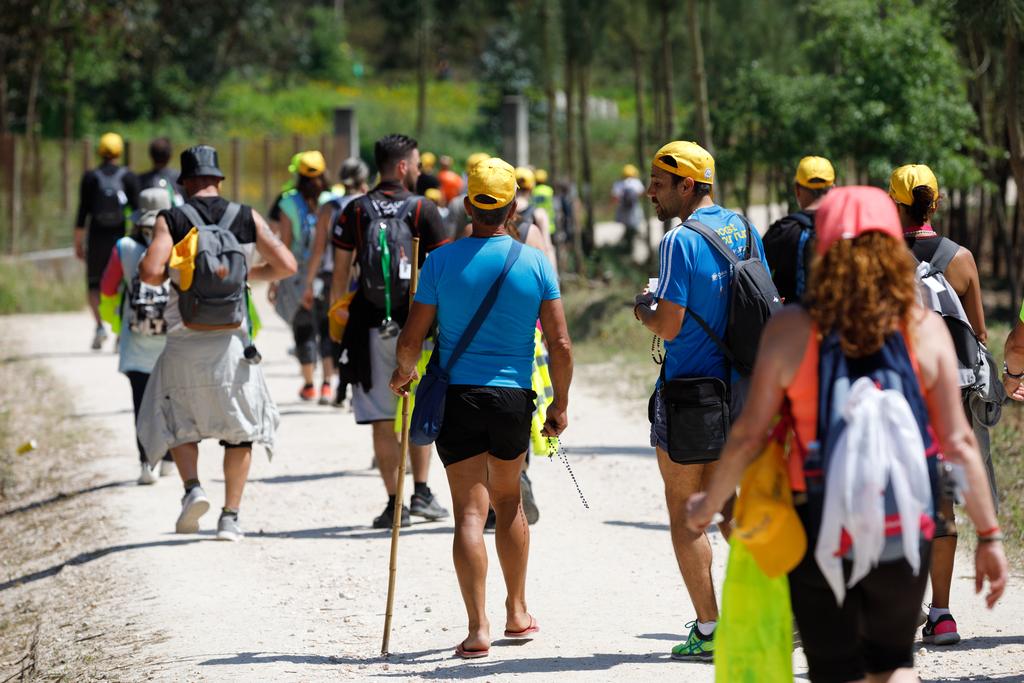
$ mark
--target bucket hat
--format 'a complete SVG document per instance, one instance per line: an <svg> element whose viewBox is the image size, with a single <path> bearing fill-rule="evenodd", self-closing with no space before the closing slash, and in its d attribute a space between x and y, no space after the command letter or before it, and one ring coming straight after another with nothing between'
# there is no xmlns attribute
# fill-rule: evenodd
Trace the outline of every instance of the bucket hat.
<svg viewBox="0 0 1024 683"><path fill-rule="evenodd" d="M197 145L184 150L180 156L181 173L179 179L182 180L195 177L208 176L222 179L225 177L219 167L217 151L214 147L207 145Z"/></svg>

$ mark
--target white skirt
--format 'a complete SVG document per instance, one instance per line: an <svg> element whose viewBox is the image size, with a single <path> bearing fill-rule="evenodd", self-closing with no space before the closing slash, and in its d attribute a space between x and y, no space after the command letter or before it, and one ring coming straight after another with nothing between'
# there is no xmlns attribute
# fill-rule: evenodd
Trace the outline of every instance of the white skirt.
<svg viewBox="0 0 1024 683"><path fill-rule="evenodd" d="M229 443L256 442L264 445L270 459L280 418L278 410L270 394L260 367L246 362L243 352L248 338L244 330L205 332L184 329L167 334L167 343L154 368L146 388L136 425L138 436L153 466L170 448L211 438Z"/></svg>

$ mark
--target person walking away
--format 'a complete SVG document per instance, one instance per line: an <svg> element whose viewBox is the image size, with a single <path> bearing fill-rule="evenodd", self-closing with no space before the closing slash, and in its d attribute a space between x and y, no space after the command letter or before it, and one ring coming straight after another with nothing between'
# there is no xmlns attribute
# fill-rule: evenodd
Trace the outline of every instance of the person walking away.
<svg viewBox="0 0 1024 683"><path fill-rule="evenodd" d="M437 176L442 194L445 203L449 203L456 197L464 192L465 185L462 177L453 170L454 162L450 156L445 155L440 158L440 169Z"/></svg>
<svg viewBox="0 0 1024 683"><path fill-rule="evenodd" d="M121 238L114 246L100 283L101 314L119 337L118 349L119 359L118 370L128 378L132 392L134 417L137 419L144 392L152 370L166 343L166 323L164 312L169 294L169 285L166 281L158 287L147 285L139 280L139 263L152 238L154 225L159 212L171 208L171 196L164 187L143 189L139 196L139 209L132 218L135 228L130 235ZM140 463L140 473L137 483L141 485L155 484L159 476L168 476L176 471L170 453L165 451L158 467L151 467L141 440L136 437Z"/></svg>
<svg viewBox="0 0 1024 683"><path fill-rule="evenodd" d="M625 234L622 246L627 253L631 253L633 244L644 221L644 215L640 201L645 192L644 184L639 178L639 172L636 166L632 164L627 164L622 168L621 178L614 183L611 190L611 196L615 206L615 220L624 226Z"/></svg>
<svg viewBox="0 0 1024 683"><path fill-rule="evenodd" d="M554 202L554 190L552 186L548 184L548 174L546 170L542 168L536 168L534 174L536 184L533 189L532 198L533 205L544 210L549 219L549 234L554 235L556 228L556 218Z"/></svg>
<svg viewBox="0 0 1024 683"><path fill-rule="evenodd" d="M525 638L539 631L539 624L527 609L526 582L530 532L521 506L520 475L529 441L535 395L531 388L535 325L539 317L550 352L554 399L546 411L545 435L555 437L567 427L568 394L572 373L571 346L555 274L541 251L515 242L505 229L513 211L516 184L513 167L497 157L477 164L469 175L466 209L472 220L472 236L434 251L426 261L410 316L398 340L397 365L390 379L390 389L401 396L415 378L422 343L436 321L438 325L438 359L442 368L462 341L484 297L508 264L512 263L491 308L451 370L442 425L436 444L451 487L455 513L454 564L468 616L468 634L455 649L459 657L474 658L488 655L491 639L485 601L488 557L482 533L490 504L496 512L496 546L507 590L504 637Z"/></svg>
<svg viewBox="0 0 1024 683"><path fill-rule="evenodd" d="M174 207L184 203L184 191L178 181L179 173L168 166L172 153L172 148L169 138L162 137L151 140L148 151L153 165L151 170L141 174L138 177L140 191L150 188L157 188L164 189L168 194Z"/></svg>
<svg viewBox="0 0 1024 683"><path fill-rule="evenodd" d="M276 281L296 273L294 256L270 229L264 218L250 207L220 197L221 173L215 148L200 144L181 153L181 180L189 197L185 205L160 212L155 223L153 239L140 265L141 282L159 286L171 270L171 289L165 312L168 339L146 387L137 422L138 435L152 465L162 452L170 449L186 491L175 527L176 533L197 533L201 516L209 509L209 500L198 477L198 447L201 439L217 439L224 448L225 501L218 524L217 539L237 541L244 535L239 523L240 505L249 470L253 442L263 443L270 457L280 416L267 388L249 327L252 320L247 283L251 280ZM252 264L257 252L263 262Z"/></svg>
<svg viewBox="0 0 1024 683"><path fill-rule="evenodd" d="M359 287L349 306L349 317L342 341L343 351L357 374L352 401L355 423L372 425L374 454L389 501L383 512L373 520L373 528L392 529L399 460L399 441L393 428L398 401L387 386L395 361L397 336L408 315L412 268L412 238L420 238L420 260L425 260L427 254L450 241L433 202L412 194L419 172L418 142L404 135L394 133L375 142L375 160L381 179L378 185L343 208L331 232L335 263L331 291L331 302L341 300L349 291L353 260L359 264ZM428 486L430 446L410 448L415 489L408 509L403 505L400 523L408 526L410 513L431 520L446 518L450 513L439 504Z"/></svg>
<svg viewBox="0 0 1024 683"><path fill-rule="evenodd" d="M338 383L333 402L334 406L341 406L346 398L348 386L353 383L352 369L340 344L330 337L328 314L330 306L330 292L334 267L334 250L326 248L332 228L347 204L368 191L369 168L360 158L352 157L344 161L338 171L342 192L335 194L321 204L318 210L311 256L306 275L306 283L303 296L303 304L313 306L318 323L322 357L326 359L328 355L336 362ZM318 288L322 288L322 295L313 297ZM316 279L321 279L322 285L316 285ZM321 264L319 270L313 266L317 263ZM353 291L351 279L348 291ZM320 403L325 404L322 394Z"/></svg>
<svg viewBox="0 0 1024 683"><path fill-rule="evenodd" d="M807 288L808 276L814 251L814 221L818 206L835 183L835 173L831 162L823 157L808 156L801 159L797 167L793 186L795 198L800 209L780 219L771 225L763 238L767 260L772 266L772 278L784 302L798 304Z"/></svg>
<svg viewBox="0 0 1024 683"><path fill-rule="evenodd" d="M660 276L657 290L637 297L634 315L646 328L665 341L663 370L650 403L651 445L656 448L659 467L664 483L673 546L682 577L696 612L686 640L672 649L673 659L711 657L714 647L714 633L719 614L711 576L712 548L706 534L688 529L685 504L690 495L702 490L713 473L724 436L713 421L671 428L661 386L672 380L689 377L694 388L704 387L719 408L727 412L732 371L721 349L694 318L699 316L721 340L726 337L731 281L731 262L694 229L681 225L663 236L660 246ZM675 141L662 146L652 161L651 182L647 192L660 220L697 221L716 233L738 257L746 252L749 239L764 260L759 234L743 217L714 203L712 192L715 170L713 157L695 142ZM718 528L728 536L730 512ZM670 432L688 433L674 440L670 449Z"/></svg>
<svg viewBox="0 0 1024 683"><path fill-rule="evenodd" d="M421 173L417 181L415 192L418 195L426 196L428 190L432 189L436 189L440 190L441 185L440 181L435 173L435 168L437 161L436 155L430 152L424 152L421 156Z"/></svg>
<svg viewBox="0 0 1024 683"><path fill-rule="evenodd" d="M280 282L273 289L275 310L292 328L296 356L303 379L303 385L299 391L299 398L304 401L320 399L323 404L329 402L334 371L334 359L330 353L331 349L320 343L318 314L320 310L315 301L319 297L326 301L326 292L317 291L316 274L323 269L323 256L314 262L313 248L316 231L317 214L320 204L330 198L325 177L326 161L320 151L308 151L301 154L296 165L295 188L283 192L279 205L281 210L278 222L279 237L295 256L299 271L296 275ZM322 378L319 395L315 387L315 374L317 359L321 362ZM313 271L313 279L309 278L309 271Z"/></svg>
<svg viewBox="0 0 1024 683"><path fill-rule="evenodd" d="M700 532L732 497L745 468L761 451L780 410L794 421L795 445L790 454L789 478L797 511L807 535L807 554L789 574L791 603L808 663L810 681L917 681L912 671L916 624L927 578L933 525L942 523L939 470L943 462L962 468L967 481L966 510L979 533L975 559L977 592L988 581L987 607L992 608L1006 588L1007 564L978 446L961 406L955 353L946 326L938 315L919 306L914 264L901 244L903 237L896 209L882 189L844 186L829 193L816 215L816 255L804 307L790 306L770 320L762 337L746 410L733 425L720 460L704 492L693 495L687 505L690 530ZM876 446L866 451L853 445L869 437Z"/></svg>
<svg viewBox="0 0 1024 683"><path fill-rule="evenodd" d="M533 191L536 183L533 171L527 167L518 167L515 169L517 186L516 197L516 229L519 239L530 246L540 249L546 256L557 274L557 259L550 235L551 217L545 210L534 205L533 198Z"/></svg>
<svg viewBox="0 0 1024 683"><path fill-rule="evenodd" d="M928 263L922 280L929 291L938 286L933 308L941 315L954 317L957 321L951 331L970 336L975 358L979 357L978 344L988 341L979 274L973 255L969 250L934 232L930 222L938 207L940 198L937 180L930 168L924 165L906 165L893 170L890 181L889 194L896 203L905 240L917 263ZM956 553L957 535L952 500L945 499L942 513L948 524L936 529L931 562L932 599L922 636L925 643L950 646L959 642L958 624L949 610L950 590ZM989 425L984 418L987 412L983 393L979 389L970 359L960 359L960 364L970 376L961 375L960 381L963 409L977 441L986 470L994 508L998 511L998 499L991 456ZM929 274L933 270L942 276L944 282ZM945 284L953 291L946 291Z"/></svg>
<svg viewBox="0 0 1024 683"><path fill-rule="evenodd" d="M116 164L123 152L124 143L120 135L109 131L100 138L97 149L101 162L99 166L84 173L80 182L79 202L74 231L74 249L76 257L86 262L87 300L96 326L91 348L99 351L108 336L99 313L100 293L100 282L109 257L117 241L125 234L126 208L137 209L138 181L128 168Z"/></svg>

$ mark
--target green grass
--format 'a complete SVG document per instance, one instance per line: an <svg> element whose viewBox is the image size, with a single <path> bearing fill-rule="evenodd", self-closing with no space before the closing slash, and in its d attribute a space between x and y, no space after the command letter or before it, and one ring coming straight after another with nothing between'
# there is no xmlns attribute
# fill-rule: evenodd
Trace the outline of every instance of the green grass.
<svg viewBox="0 0 1024 683"><path fill-rule="evenodd" d="M85 303L85 284L79 268L71 268L69 272L43 270L30 263L11 261L0 261L0 314L53 312L79 310Z"/></svg>

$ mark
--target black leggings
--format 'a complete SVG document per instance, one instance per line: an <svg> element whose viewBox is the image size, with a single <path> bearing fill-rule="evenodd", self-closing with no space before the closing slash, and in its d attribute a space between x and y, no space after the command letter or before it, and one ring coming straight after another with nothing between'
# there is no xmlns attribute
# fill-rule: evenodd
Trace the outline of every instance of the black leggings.
<svg viewBox="0 0 1024 683"><path fill-rule="evenodd" d="M292 327L296 356L301 365L312 364L316 362L319 350L317 328L312 311L300 306L293 319Z"/></svg>
<svg viewBox="0 0 1024 683"><path fill-rule="evenodd" d="M125 373L129 380L132 389L134 414L137 421L141 404L150 374L136 371L129 371ZM137 437L136 439L140 458L140 462L146 462L147 458L141 442ZM170 453L164 453L163 460L168 461L172 460Z"/></svg>
<svg viewBox="0 0 1024 683"><path fill-rule="evenodd" d="M929 573L931 543L921 543L919 573L915 576L906 560L881 563L852 588L847 589L843 606L837 606L835 597L816 563L810 546L803 560L789 575L792 609L798 625L809 668L809 679L814 682L842 682L862 679L866 673L880 673L913 665L913 648L917 622ZM853 563L843 560L844 580L848 580Z"/></svg>

